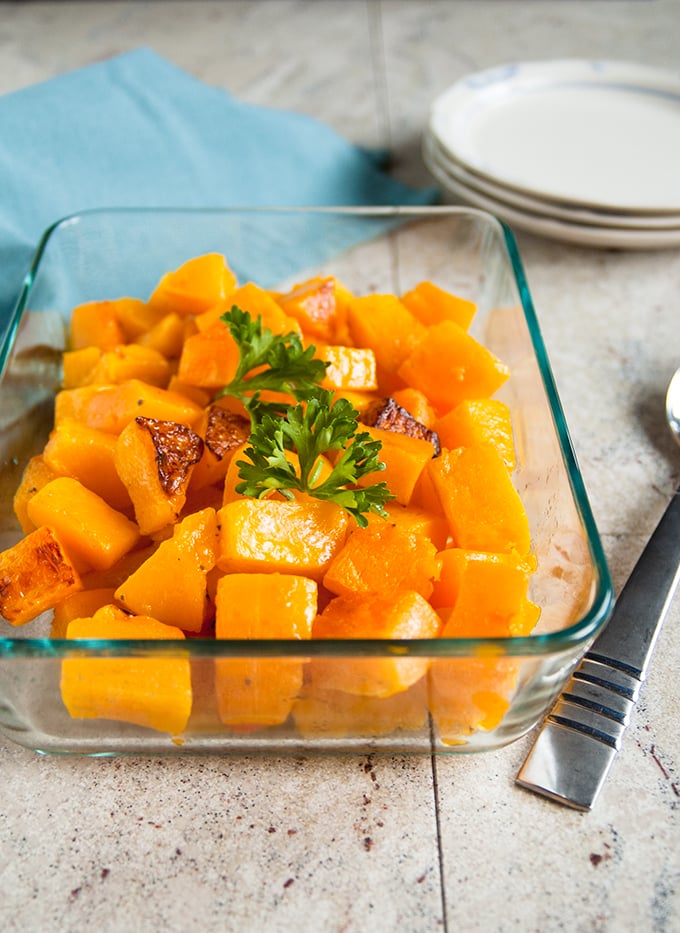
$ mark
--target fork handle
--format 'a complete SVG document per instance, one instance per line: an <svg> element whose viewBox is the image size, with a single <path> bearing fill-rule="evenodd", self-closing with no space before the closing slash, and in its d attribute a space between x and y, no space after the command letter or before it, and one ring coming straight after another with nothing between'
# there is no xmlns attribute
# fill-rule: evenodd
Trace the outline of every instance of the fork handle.
<svg viewBox="0 0 680 933"><path fill-rule="evenodd" d="M586 810L592 808L620 746L649 664L661 628L680 578L680 491L678 487L617 600L612 617L577 667L548 715L528 756L517 777L517 784L570 806Z"/></svg>

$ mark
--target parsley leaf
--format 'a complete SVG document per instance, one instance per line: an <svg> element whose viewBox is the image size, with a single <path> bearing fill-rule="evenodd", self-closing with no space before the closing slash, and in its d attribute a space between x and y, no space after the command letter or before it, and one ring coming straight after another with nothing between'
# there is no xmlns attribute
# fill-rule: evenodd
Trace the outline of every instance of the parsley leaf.
<svg viewBox="0 0 680 933"><path fill-rule="evenodd" d="M318 387L315 394L306 401L287 408L284 418L265 410L253 426L249 446L243 454L250 459L237 461L242 482L235 487L240 494L259 498L272 490L278 490L287 498L294 499L294 491L306 493L316 498L334 502L352 515L362 528L369 524L365 514L372 511L386 518L385 502L394 498L384 482L360 488L354 485L365 475L385 468L378 455L382 445L366 432L357 433L357 413L349 401L343 398L334 399L330 391ZM320 480L321 464L319 456L335 451L341 451L328 476ZM300 467L296 469L295 458L286 457L286 451L296 454Z"/></svg>
<svg viewBox="0 0 680 933"><path fill-rule="evenodd" d="M265 390L292 395L297 399L305 399L315 392L324 375L328 364L314 357L315 346L304 347L298 334L293 332L283 335L274 333L262 325L261 318L252 319L250 313L234 306L220 318L228 327L239 349L240 357L233 379L215 395L215 400L226 395L234 396L245 403L252 416L257 416L260 404L260 393ZM285 402L268 402L265 408L282 413L286 408Z"/></svg>

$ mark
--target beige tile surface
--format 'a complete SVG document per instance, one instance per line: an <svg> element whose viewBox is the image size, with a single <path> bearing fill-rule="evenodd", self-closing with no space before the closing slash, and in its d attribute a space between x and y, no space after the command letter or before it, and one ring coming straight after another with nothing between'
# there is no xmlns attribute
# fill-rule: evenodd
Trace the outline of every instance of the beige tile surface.
<svg viewBox="0 0 680 933"><path fill-rule="evenodd" d="M4 742L0 743L0 774L4 791L0 819L0 925L6 930L292 930L637 931L670 931L680 928L680 734L679 721L680 608L676 598L624 745L595 811L584 816L517 789L512 783L532 737L492 754L430 760L408 758L101 760L40 758ZM415 183L431 183L418 150L429 101L465 72L518 59L577 56L630 59L677 68L680 43L680 5L674 0L572 0L524 3L510 0L436 0L368 2L270 0L266 2L0 3L0 93L140 45L149 45L194 75L255 103L301 110L320 118L358 144L392 146L396 174ZM680 462L661 417L666 381L680 359L680 251L637 253L570 247L519 234L520 248L574 442L618 590L680 478Z"/></svg>

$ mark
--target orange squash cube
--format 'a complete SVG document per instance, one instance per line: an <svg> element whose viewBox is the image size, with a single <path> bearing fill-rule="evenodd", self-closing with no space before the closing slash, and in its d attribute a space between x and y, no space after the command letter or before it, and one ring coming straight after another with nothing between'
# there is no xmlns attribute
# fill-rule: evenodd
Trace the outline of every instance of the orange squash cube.
<svg viewBox="0 0 680 933"><path fill-rule="evenodd" d="M192 709L192 693L190 660L180 657L160 657L156 658L124 657L120 658L67 658L62 661L61 692L64 704L72 718L100 718L126 722L174 735L183 733ZM183 640L184 636L181 630L144 616L131 617L114 606L104 606L91 617L72 620L67 629L67 639Z"/></svg>
<svg viewBox="0 0 680 933"><path fill-rule="evenodd" d="M103 352L86 379L89 384L102 385L113 385L122 383L132 379L137 379L149 384L162 387L166 385L170 376L170 365L164 356L157 350L132 343L127 345L120 345L110 350Z"/></svg>
<svg viewBox="0 0 680 933"><path fill-rule="evenodd" d="M463 446L474 446L487 443L496 447L510 472L515 469L516 461L511 415L508 406L500 400L488 398L484 399L469 399L462 402L436 422L435 429L439 435L442 446L452 449Z"/></svg>
<svg viewBox="0 0 680 933"><path fill-rule="evenodd" d="M203 453L191 474L190 489L197 490L212 484L223 483L233 455L237 448L240 452L248 440L251 428L250 419L218 405L211 405L206 410L203 417L196 427L197 432L204 442Z"/></svg>
<svg viewBox="0 0 680 933"><path fill-rule="evenodd" d="M105 300L88 302L78 305L72 309L70 321L70 345L73 350L94 346L102 350L108 350L126 342L125 334L117 316L115 301Z"/></svg>
<svg viewBox="0 0 680 933"><path fill-rule="evenodd" d="M229 383L235 375L239 360L239 350L228 329L220 322L210 328L190 336L185 340L180 355L177 375L180 380L195 386L217 389Z"/></svg>
<svg viewBox="0 0 680 933"><path fill-rule="evenodd" d="M161 542L157 548L115 591L115 599L128 610L140 615L150 616L165 624L175 626L186 632L198 633L202 630L208 609L207 598L207 574L215 566L217 543L217 524L214 510L209 508L187 516L174 528L172 537Z"/></svg>
<svg viewBox="0 0 680 933"><path fill-rule="evenodd" d="M325 388L369 392L377 388L376 362L374 350L352 347L324 345L318 348L315 356L329 363L322 384Z"/></svg>
<svg viewBox="0 0 680 933"><path fill-rule="evenodd" d="M476 312L476 306L474 302L464 299L441 288L430 281L422 281L415 287L401 296L401 301L416 317L420 322L427 326L431 326L447 320L452 321L467 331Z"/></svg>
<svg viewBox="0 0 680 933"><path fill-rule="evenodd" d="M103 351L99 347L93 345L65 352L62 358L62 388L70 389L89 384L91 380L91 376L101 358Z"/></svg>
<svg viewBox="0 0 680 933"><path fill-rule="evenodd" d="M429 328L426 335L400 364L397 373L407 384L424 392L434 406L444 412L454 407L467 398L481 398L491 396L505 382L509 375L508 367L461 327L452 321L445 321Z"/></svg>
<svg viewBox="0 0 680 933"><path fill-rule="evenodd" d="M141 334L135 339L135 343L154 350L160 353L168 360L179 358L186 335L186 319L175 312L171 312L163 316L153 327Z"/></svg>
<svg viewBox="0 0 680 933"><path fill-rule="evenodd" d="M314 624L312 637L327 639L428 639L437 637L441 625L439 617L426 600L415 591L397 590L390 594L363 593L337 597L329 602ZM428 657L401 657L385 653L385 657L352 657L314 658L314 673L327 688L364 696L387 697L407 689L425 675L429 665Z"/></svg>
<svg viewBox="0 0 680 933"><path fill-rule="evenodd" d="M152 329L163 318L163 311L148 304L141 299L126 297L115 299L113 303L115 313L123 331L126 343L133 341Z"/></svg>
<svg viewBox="0 0 680 933"><path fill-rule="evenodd" d="M386 465L384 470L369 473L359 479L359 486L365 486L384 481L399 504L408 505L419 477L426 465L432 460L434 453L433 446L429 441L392 431L371 427L361 424L358 431L367 433L374 439L380 441L382 445L379 455L380 461Z"/></svg>
<svg viewBox="0 0 680 933"><path fill-rule="evenodd" d="M77 571L56 534L51 528L40 527L0 554L0 615L14 626L24 625L43 612L56 606L60 601L81 589L82 585Z"/></svg>
<svg viewBox="0 0 680 933"><path fill-rule="evenodd" d="M58 475L46 462L43 455L39 454L30 459L25 468L19 485L13 499L13 509L22 530L25 534L35 530L36 526L28 516L28 502L36 492Z"/></svg>
<svg viewBox="0 0 680 933"><path fill-rule="evenodd" d="M64 598L54 607L53 618L50 634L50 638L66 638L68 625L73 619L92 617L96 611L106 605L114 604L114 588L108 587L95 589L83 589Z"/></svg>
<svg viewBox="0 0 680 933"><path fill-rule="evenodd" d="M67 419L74 419L95 428L119 435L124 427L139 416L177 422L191 426L202 416L202 407L181 394L146 384L142 380L133 379L120 385L108 386L85 386L59 392L55 400L55 426Z"/></svg>
<svg viewBox="0 0 680 933"><path fill-rule="evenodd" d="M261 500L245 497L228 503L217 512L220 529L220 550L217 564L225 572L281 572L302 575L318 580L322 577L334 556L343 545L347 531L348 514L333 502L300 498L293 501Z"/></svg>
<svg viewBox="0 0 680 933"><path fill-rule="evenodd" d="M427 469L448 521L454 541L458 547L480 551L529 553L531 540L527 515L519 495L513 484L504 462L497 450L488 444L477 447L462 448L452 451L443 450L441 456L427 464Z"/></svg>
<svg viewBox="0 0 680 933"><path fill-rule="evenodd" d="M271 573L233 573L222 577L218 582L216 597L216 639L309 639L317 609L317 584L310 579L299 575ZM220 720L229 725L247 724L261 726L275 725L286 720L303 683L303 659L219 658L215 660L215 688Z"/></svg>
<svg viewBox="0 0 680 933"><path fill-rule="evenodd" d="M333 559L323 578L323 585L338 596L358 592L368 592L390 594L396 589L406 589L415 590L427 599L432 594L433 582L440 572L436 548L429 539L383 520L374 522L367 527L354 530L348 537L344 546Z"/></svg>
<svg viewBox="0 0 680 933"><path fill-rule="evenodd" d="M165 314L173 312L182 315L197 315L226 300L236 288L236 277L229 267L223 255L216 253L208 253L189 260L174 270L163 275L148 300L149 306Z"/></svg>
<svg viewBox="0 0 680 933"><path fill-rule="evenodd" d="M96 493L115 509L124 511L132 509L132 503L128 492L116 470L114 459L116 446L116 437L108 432L98 430L73 420L63 420L52 432L43 452L44 462L53 471L54 475L70 476L76 478L86 487Z"/></svg>
<svg viewBox="0 0 680 933"><path fill-rule="evenodd" d="M118 560L135 546L140 536L138 527L123 514L113 508L99 496L72 477L57 477L39 490L29 501L27 507L29 517L36 526L46 525L54 531L74 563L80 570L89 569L105 570L112 567Z"/></svg>
<svg viewBox="0 0 680 933"><path fill-rule="evenodd" d="M353 343L357 346L368 348L374 351L377 363L386 373L395 374L411 353L427 335L427 330L396 296L387 294L371 294L352 299L348 306L348 324Z"/></svg>
<svg viewBox="0 0 680 933"><path fill-rule="evenodd" d="M252 282L248 282L238 288L231 297L229 304L230 309L234 304L243 311L248 312L253 320L260 318L262 326L275 334L285 334L294 333L301 335L302 331L299 323L294 316L287 313L270 293ZM223 327L227 328L227 324L222 323Z"/></svg>

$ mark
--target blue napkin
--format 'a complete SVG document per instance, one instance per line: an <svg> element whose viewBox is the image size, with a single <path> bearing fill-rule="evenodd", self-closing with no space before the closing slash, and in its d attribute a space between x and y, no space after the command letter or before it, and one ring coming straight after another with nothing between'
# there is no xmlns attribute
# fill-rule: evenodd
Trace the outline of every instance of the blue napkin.
<svg viewBox="0 0 680 933"><path fill-rule="evenodd" d="M16 302L28 264L42 232L58 218L94 207L326 206L424 204L436 200L436 189L417 191L394 181L380 169L384 152L371 152L348 143L331 129L306 115L244 104L221 89L205 85L145 47L0 97L0 335ZM291 273L303 246L307 257L314 257L315 243L289 243Z"/></svg>

